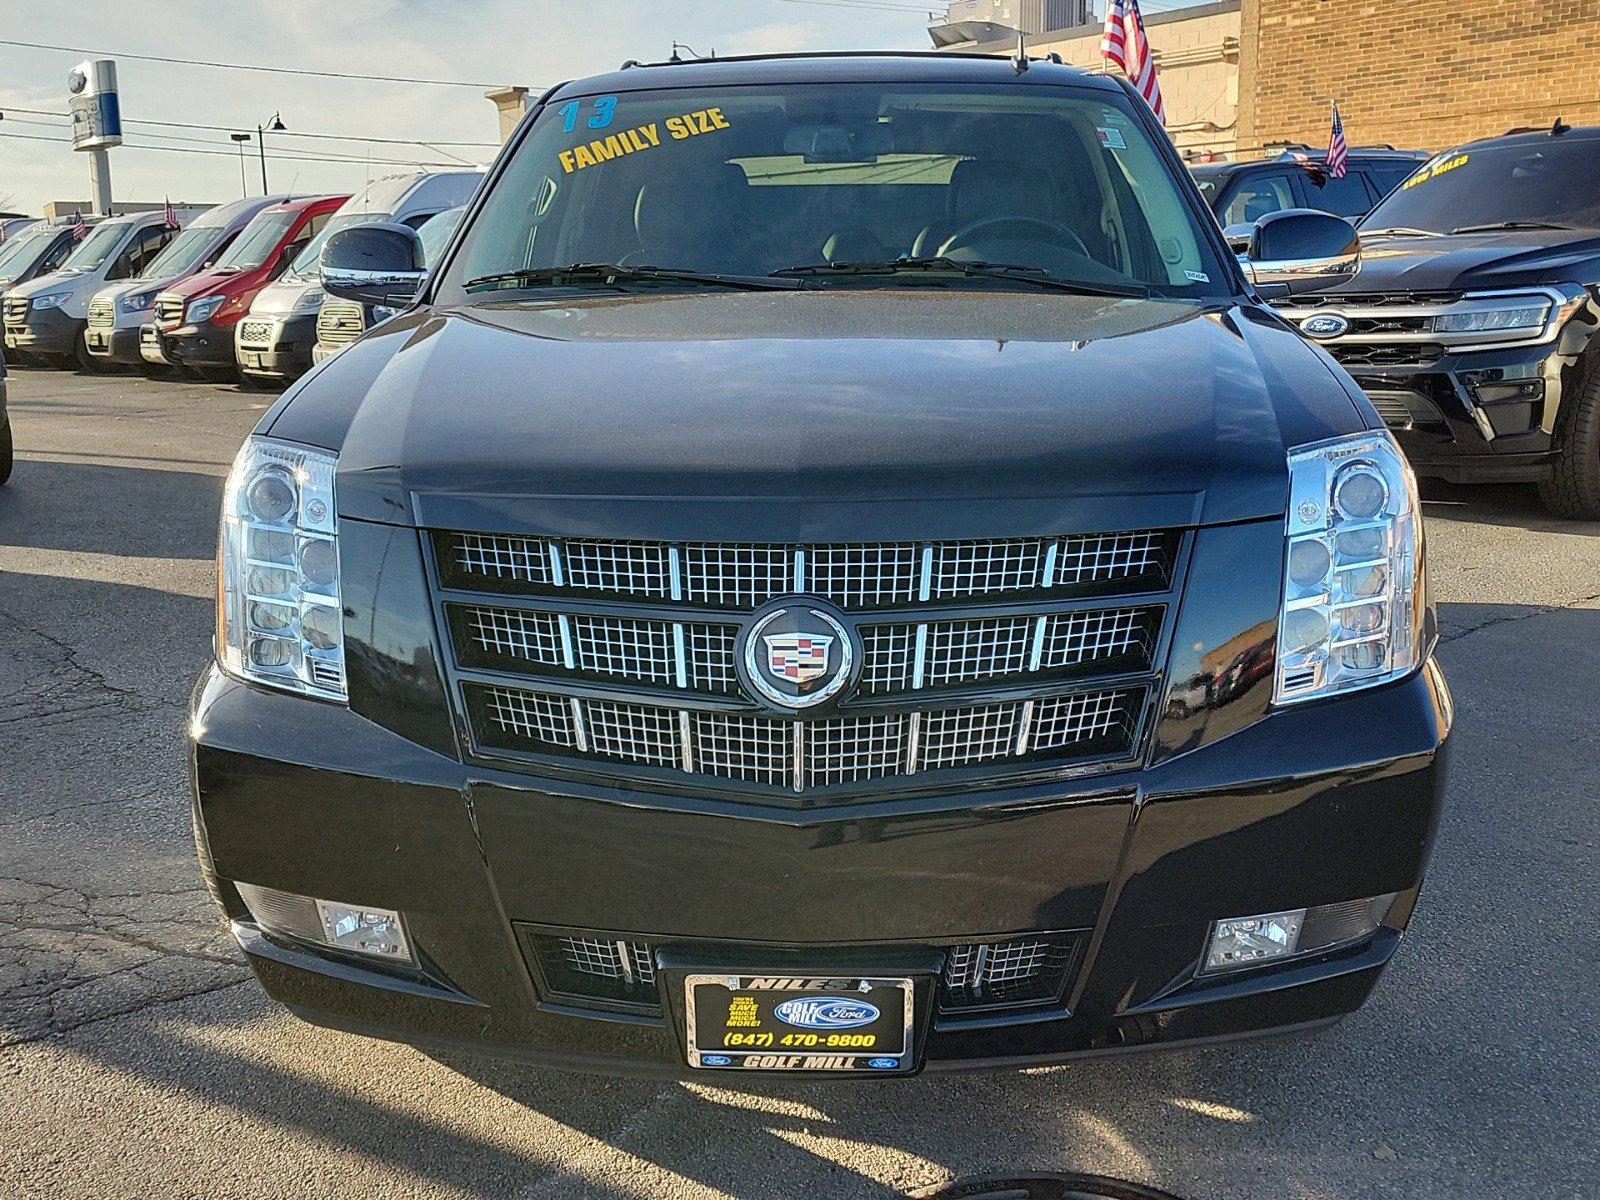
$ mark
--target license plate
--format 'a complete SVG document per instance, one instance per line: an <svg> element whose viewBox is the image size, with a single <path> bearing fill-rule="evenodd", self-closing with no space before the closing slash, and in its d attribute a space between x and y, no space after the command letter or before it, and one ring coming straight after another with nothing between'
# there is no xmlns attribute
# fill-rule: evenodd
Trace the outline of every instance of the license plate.
<svg viewBox="0 0 1600 1200"><path fill-rule="evenodd" d="M263 356L261 352L242 351L240 354L241 365L248 367L261 368L263 361Z"/></svg>
<svg viewBox="0 0 1600 1200"><path fill-rule="evenodd" d="M910 1069L914 1002L913 981L903 977L815 977L703 974L691 974L684 980L688 1065L709 1070L825 1071L893 1072Z"/></svg>

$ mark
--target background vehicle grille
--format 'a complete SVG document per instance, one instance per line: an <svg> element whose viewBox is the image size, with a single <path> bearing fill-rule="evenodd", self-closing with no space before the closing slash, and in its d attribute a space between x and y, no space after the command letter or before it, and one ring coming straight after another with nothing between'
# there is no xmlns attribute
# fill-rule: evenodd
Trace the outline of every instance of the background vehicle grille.
<svg viewBox="0 0 1600 1200"><path fill-rule="evenodd" d="M1313 339L1349 370L1419 369L1430 366L1452 351L1465 352L1534 343L1547 335L1544 327L1495 330L1458 330L1443 322L1445 318L1511 304L1556 303L1560 298L1557 292L1533 289L1512 299L1492 293L1470 294L1458 291L1407 293L1326 293L1285 299L1273 305L1285 318L1298 325L1319 314L1336 315L1347 321L1347 328L1335 338Z"/></svg>
<svg viewBox="0 0 1600 1200"><path fill-rule="evenodd" d="M799 546L647 543L586 539L557 541L495 534L447 532L432 535L440 605L458 689L476 752L683 783L692 778L777 799L827 789L850 791L883 780L965 769L1016 770L1128 758L1136 750L1170 612L1181 534L1146 532L974 542ZM862 669L855 692L836 712L802 719L770 712L745 693L736 664L741 626L760 603L795 592L827 598L853 615L861 642Z"/></svg>
<svg viewBox="0 0 1600 1200"><path fill-rule="evenodd" d="M971 942L942 947L945 957L937 991L938 1012L951 1017L977 1017L1040 1009L1053 1013L1063 1005L1083 944L1082 933L1040 933L998 942ZM545 989L556 999L607 1007L628 1007L659 1012L661 1001L656 965L657 943L626 936L584 932L550 933L520 923L517 928L528 956L537 961ZM692 954L693 941L676 947ZM718 943L719 950L737 949Z"/></svg>
<svg viewBox="0 0 1600 1200"><path fill-rule="evenodd" d="M114 304L111 300L97 298L90 303L87 312L87 326L97 328L108 328L114 326L115 316Z"/></svg>
<svg viewBox="0 0 1600 1200"><path fill-rule="evenodd" d="M365 311L362 305L356 302L329 297L323 303L319 311L317 326L317 340L326 346L343 345L357 340L365 330Z"/></svg>
<svg viewBox="0 0 1600 1200"><path fill-rule="evenodd" d="M20 325L25 324L30 302L29 297L7 297L4 302L3 311L4 320L6 324Z"/></svg>
<svg viewBox="0 0 1600 1200"><path fill-rule="evenodd" d="M269 349L273 345L275 332L273 323L268 321L246 320L240 324L239 337L240 344Z"/></svg>
<svg viewBox="0 0 1600 1200"><path fill-rule="evenodd" d="M165 326L181 326L185 309L185 299L180 296L161 294L156 297L154 308L156 321Z"/></svg>

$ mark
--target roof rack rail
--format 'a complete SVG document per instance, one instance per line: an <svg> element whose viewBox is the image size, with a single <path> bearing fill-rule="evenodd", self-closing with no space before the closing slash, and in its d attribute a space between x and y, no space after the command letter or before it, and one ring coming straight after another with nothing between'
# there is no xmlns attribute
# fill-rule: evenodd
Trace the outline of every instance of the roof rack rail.
<svg viewBox="0 0 1600 1200"><path fill-rule="evenodd" d="M1525 134L1544 133L1556 138L1570 131L1573 127L1558 116L1551 126L1521 126L1510 129L1500 136L1509 136Z"/></svg>

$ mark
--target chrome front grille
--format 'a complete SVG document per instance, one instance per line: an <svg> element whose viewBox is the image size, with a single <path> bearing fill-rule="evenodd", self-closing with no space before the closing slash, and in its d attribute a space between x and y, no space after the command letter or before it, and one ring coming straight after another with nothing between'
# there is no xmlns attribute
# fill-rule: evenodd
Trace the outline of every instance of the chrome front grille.
<svg viewBox="0 0 1600 1200"><path fill-rule="evenodd" d="M1133 686L889 714L859 712L801 722L757 712L696 710L624 700L558 695L524 688L472 682L464 686L477 735L491 748L540 753L575 751L591 757L797 792L953 768L1024 762L1065 752L1128 752L1144 708L1146 687Z"/></svg>
<svg viewBox="0 0 1600 1200"><path fill-rule="evenodd" d="M803 546L651 543L578 539L559 541L479 533L442 534L442 566L448 584L469 589L490 585L504 589L599 594L646 600L669 600L746 611L785 594L803 593L831 601L850 612L930 602L1064 591L1074 587L1121 584L1133 591L1163 587L1171 564L1172 538L1164 533L1148 531L1055 538L937 543Z"/></svg>
<svg viewBox="0 0 1600 1200"><path fill-rule="evenodd" d="M1338 316L1348 325L1336 338L1312 338L1350 371L1410 370L1430 366L1446 355L1535 344L1553 339L1567 298L1554 289L1528 289L1505 293L1466 293L1455 291L1404 293L1329 293L1296 297L1273 305L1287 319L1298 326L1315 316ZM1461 330L1452 327L1452 318L1491 311L1540 307L1549 306L1544 325L1498 329Z"/></svg>
<svg viewBox="0 0 1600 1200"><path fill-rule="evenodd" d="M345 345L358 339L365 330L365 310L359 302L328 297L323 303L319 311L317 325L317 340L325 346Z"/></svg>
<svg viewBox="0 0 1600 1200"><path fill-rule="evenodd" d="M109 328L114 326L115 318L115 312L114 303L109 299L96 298L90 304L87 311L87 325L92 328Z"/></svg>
<svg viewBox="0 0 1600 1200"><path fill-rule="evenodd" d="M157 296L153 305L156 322L165 327L176 327L182 324L185 310L185 299L181 296L162 293Z"/></svg>
<svg viewBox="0 0 1600 1200"><path fill-rule="evenodd" d="M4 302L3 312L5 324L20 325L25 324L30 303L30 299L26 297L7 297Z"/></svg>
<svg viewBox="0 0 1600 1200"><path fill-rule="evenodd" d="M978 770L999 773L1128 760L1138 749L1176 591L1181 534L1149 531L981 542L787 545L634 542L603 539L546 539L494 533L444 532L430 534L435 580L455 684L477 754L610 773L792 798L820 791L830 798L883 781ZM837 708L798 716L762 707L741 677L742 632L761 603L788 595L814 596L839 606L859 641L860 674Z"/></svg>
<svg viewBox="0 0 1600 1200"><path fill-rule="evenodd" d="M1088 666L1115 664L1127 669L1147 669L1160 627L1163 609L1156 604L1007 617L862 624L863 664L860 689L865 696L940 689L975 683L1068 675ZM458 659L470 666L536 674L547 678L610 677L658 687L726 695L738 690L735 656L739 624L601 615L451 601L446 604Z"/></svg>
<svg viewBox="0 0 1600 1200"><path fill-rule="evenodd" d="M259 320L245 320L239 325L238 344L266 349L273 347L275 336L275 327L272 322Z"/></svg>

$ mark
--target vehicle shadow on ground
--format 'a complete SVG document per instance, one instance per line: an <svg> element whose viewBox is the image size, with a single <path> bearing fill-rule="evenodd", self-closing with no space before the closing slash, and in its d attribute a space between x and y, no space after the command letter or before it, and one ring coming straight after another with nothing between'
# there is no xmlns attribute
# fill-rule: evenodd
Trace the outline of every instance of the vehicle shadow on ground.
<svg viewBox="0 0 1600 1200"><path fill-rule="evenodd" d="M150 558L211 558L215 553L217 525L224 481L219 475L195 470L162 469L157 459L149 468L30 458L18 463L12 484L0 489L0 546Z"/></svg>
<svg viewBox="0 0 1600 1200"><path fill-rule="evenodd" d="M1554 515L1542 504L1536 486L1531 484L1489 484L1459 485L1429 478L1420 482L1425 520L1435 518L1496 525L1539 532L1600 536L1600 521L1577 521Z"/></svg>

